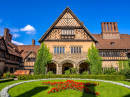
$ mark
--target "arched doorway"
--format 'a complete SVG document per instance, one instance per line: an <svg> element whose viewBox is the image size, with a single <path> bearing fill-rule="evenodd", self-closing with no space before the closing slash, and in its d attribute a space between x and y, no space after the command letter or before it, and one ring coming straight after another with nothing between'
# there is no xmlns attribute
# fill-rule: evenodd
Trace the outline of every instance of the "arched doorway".
<svg viewBox="0 0 130 97"><path fill-rule="evenodd" d="M84 63L79 64L79 73L81 74L85 71L89 71L90 73L89 64L86 62L82 62Z"/></svg>
<svg viewBox="0 0 130 97"><path fill-rule="evenodd" d="M64 63L62 66L62 74L65 74L65 71L68 70L68 69L73 67L74 66L70 63Z"/></svg>
<svg viewBox="0 0 130 97"><path fill-rule="evenodd" d="M56 73L56 64L52 63L48 63L50 64L47 64L47 72L52 71L55 75Z"/></svg>

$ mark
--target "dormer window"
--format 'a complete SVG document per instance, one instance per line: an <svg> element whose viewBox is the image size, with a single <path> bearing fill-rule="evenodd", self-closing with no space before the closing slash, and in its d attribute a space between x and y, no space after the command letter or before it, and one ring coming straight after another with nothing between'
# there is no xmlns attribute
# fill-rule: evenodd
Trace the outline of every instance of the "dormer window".
<svg viewBox="0 0 130 97"><path fill-rule="evenodd" d="M111 45L114 45L114 42L111 42Z"/></svg>
<svg viewBox="0 0 130 97"><path fill-rule="evenodd" d="M99 42L97 42L96 45L99 45Z"/></svg>

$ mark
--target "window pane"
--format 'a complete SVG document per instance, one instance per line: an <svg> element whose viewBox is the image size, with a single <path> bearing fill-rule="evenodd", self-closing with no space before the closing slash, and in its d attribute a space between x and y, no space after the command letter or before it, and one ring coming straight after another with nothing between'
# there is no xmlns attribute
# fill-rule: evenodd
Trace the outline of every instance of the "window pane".
<svg viewBox="0 0 130 97"><path fill-rule="evenodd" d="M63 46L63 54L65 52L65 48Z"/></svg>
<svg viewBox="0 0 130 97"><path fill-rule="evenodd" d="M77 48L77 52L75 53L78 53L78 46Z"/></svg>
<svg viewBox="0 0 130 97"><path fill-rule="evenodd" d="M62 47L60 47L60 53L62 53Z"/></svg>
<svg viewBox="0 0 130 97"><path fill-rule="evenodd" d="M81 53L81 47L79 47L79 53Z"/></svg>
<svg viewBox="0 0 130 97"><path fill-rule="evenodd" d="M71 30L72 32L72 36L74 34L73 30Z"/></svg>
<svg viewBox="0 0 130 97"><path fill-rule="evenodd" d="M74 46L74 53L76 53L76 48Z"/></svg>
<svg viewBox="0 0 130 97"><path fill-rule="evenodd" d="M57 47L57 53L59 53L59 47Z"/></svg>
<svg viewBox="0 0 130 97"><path fill-rule="evenodd" d="M73 47L71 47L71 53L73 53Z"/></svg>
<svg viewBox="0 0 130 97"><path fill-rule="evenodd" d="M56 47L54 47L54 53L56 53Z"/></svg>

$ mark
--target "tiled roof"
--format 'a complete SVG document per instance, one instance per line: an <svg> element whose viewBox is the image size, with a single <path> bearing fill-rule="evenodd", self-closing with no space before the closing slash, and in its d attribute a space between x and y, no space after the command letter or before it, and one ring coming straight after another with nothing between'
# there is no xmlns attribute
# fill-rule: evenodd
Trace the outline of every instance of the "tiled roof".
<svg viewBox="0 0 130 97"><path fill-rule="evenodd" d="M36 53L37 55L37 52L40 47L40 45L17 45L18 48L21 53L21 55L24 59L30 52L31 51L32 51ZM22 52L22 50L23 50L23 51Z"/></svg>
<svg viewBox="0 0 130 97"><path fill-rule="evenodd" d="M14 56L22 57L19 52L19 50L17 46L17 45L14 44L10 42L8 42L7 47L9 54L16 55Z"/></svg>
<svg viewBox="0 0 130 97"><path fill-rule="evenodd" d="M99 49L130 49L130 35L126 34L120 34L120 39L103 39L101 35L102 34L93 34L94 37L98 40L99 44L95 46ZM111 44L111 42L114 42L114 45Z"/></svg>

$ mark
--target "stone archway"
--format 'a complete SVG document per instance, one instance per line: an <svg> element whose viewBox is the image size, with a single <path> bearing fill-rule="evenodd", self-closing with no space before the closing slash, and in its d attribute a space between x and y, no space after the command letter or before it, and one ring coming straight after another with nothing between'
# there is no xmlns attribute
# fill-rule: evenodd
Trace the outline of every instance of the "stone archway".
<svg viewBox="0 0 130 97"><path fill-rule="evenodd" d="M55 63L51 63L47 64L46 70L47 68L46 73L50 71L52 71L55 75L57 72L57 68L56 70L57 67Z"/></svg>
<svg viewBox="0 0 130 97"><path fill-rule="evenodd" d="M78 64L79 68L79 73L81 74L85 71L89 71L90 73L89 64L88 63L84 61L80 61Z"/></svg>
<svg viewBox="0 0 130 97"><path fill-rule="evenodd" d="M62 66L62 74L65 74L65 71L68 70L68 69L73 67L73 64L69 63L64 63Z"/></svg>

